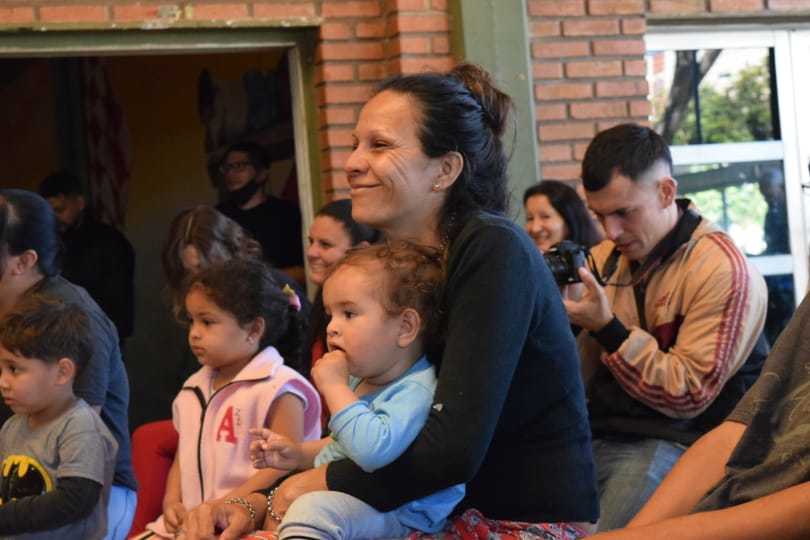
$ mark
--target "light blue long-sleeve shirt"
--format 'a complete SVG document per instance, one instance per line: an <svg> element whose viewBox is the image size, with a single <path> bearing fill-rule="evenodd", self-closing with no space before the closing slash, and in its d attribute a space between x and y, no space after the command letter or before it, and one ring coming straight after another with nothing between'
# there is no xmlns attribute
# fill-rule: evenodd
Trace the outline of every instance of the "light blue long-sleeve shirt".
<svg viewBox="0 0 810 540"><path fill-rule="evenodd" d="M437 382L434 366L423 356L398 379L379 391L362 396L359 400L335 413L328 424L334 441L322 449L315 459L315 466L346 458L350 459L367 472L383 467L401 455L415 439L426 421L432 402ZM465 494L464 484L458 484L406 504L395 510L401 523L412 528L427 532L437 532L443 527L446 519ZM353 390L359 385L360 380L352 377L349 383Z"/></svg>

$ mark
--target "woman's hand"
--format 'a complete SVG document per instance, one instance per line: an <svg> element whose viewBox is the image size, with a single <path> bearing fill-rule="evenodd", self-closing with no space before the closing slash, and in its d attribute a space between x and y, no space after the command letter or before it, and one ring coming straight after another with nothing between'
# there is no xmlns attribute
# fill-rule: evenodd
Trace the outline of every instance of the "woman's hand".
<svg viewBox="0 0 810 540"><path fill-rule="evenodd" d="M222 501L213 501L199 505L187 514L181 536L182 540L237 540L243 535L251 532L256 529L248 511L245 507L237 504L227 504ZM248 498L253 499L259 497L264 498L259 494L251 494ZM250 500L255 509L257 500ZM222 530L221 535L216 532Z"/></svg>
<svg viewBox="0 0 810 540"><path fill-rule="evenodd" d="M279 485L274 494L272 504L273 513L277 516L282 518L293 501L302 495L311 492L328 490L326 483L326 465L325 464L316 468L305 471L291 476L287 478ZM267 514L263 527L264 530L274 531L280 522Z"/></svg>

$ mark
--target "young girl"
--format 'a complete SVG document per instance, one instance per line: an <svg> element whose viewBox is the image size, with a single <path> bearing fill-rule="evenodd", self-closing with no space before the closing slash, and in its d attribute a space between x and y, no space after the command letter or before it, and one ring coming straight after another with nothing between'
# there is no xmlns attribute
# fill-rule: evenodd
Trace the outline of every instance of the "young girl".
<svg viewBox="0 0 810 540"><path fill-rule="evenodd" d="M300 443L272 430L253 430L261 438L250 445L255 466L294 470L308 468L348 457L368 472L382 467L397 458L411 443L421 429L429 413L436 384L435 370L423 352L434 343L438 330L435 323L442 273L437 252L403 242L394 244L380 245L350 251L325 281L323 292L324 306L331 319L327 327L328 353L313 366L313 377L332 414L329 424L331 436L320 440ZM384 514L345 493L326 491L307 493L292 504L279 524L277 514L269 512L265 527L272 528L278 525L279 538L382 538L403 537L414 531L435 532L442 528L446 518L464 495L464 485L455 485ZM273 509L272 491L268 497L267 508Z"/></svg>
<svg viewBox="0 0 810 540"><path fill-rule="evenodd" d="M156 536L169 537L180 531L187 511L208 500L224 498L238 504L243 501L241 496L273 483L285 473L277 469L255 470L248 459L250 439L248 429L263 426L280 433L294 441L317 439L320 434L320 401L314 389L303 376L285 366L281 354L296 354L303 333L294 293L282 291L264 264L254 260L234 259L210 267L194 275L186 287L184 315L190 323L188 337L190 347L203 367L185 382L173 405L173 422L180 436L178 450L168 478L163 504L163 515L147 528Z"/></svg>

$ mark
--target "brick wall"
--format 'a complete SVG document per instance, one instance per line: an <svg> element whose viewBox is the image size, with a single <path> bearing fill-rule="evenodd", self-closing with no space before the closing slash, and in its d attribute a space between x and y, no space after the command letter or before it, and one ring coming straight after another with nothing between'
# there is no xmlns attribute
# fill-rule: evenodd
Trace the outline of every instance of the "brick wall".
<svg viewBox="0 0 810 540"><path fill-rule="evenodd" d="M358 111L376 82L390 74L415 72L427 69L446 69L454 63L450 50L448 0L191 0L136 1L126 0L0 0L0 30L23 28L74 29L180 27L200 25L228 27L261 25L278 26L282 20L298 24L307 21L320 21L319 41L316 54L316 96L320 119L322 186L327 199L345 194L346 186L343 164L351 148L350 132L356 120Z"/></svg>
<svg viewBox="0 0 810 540"><path fill-rule="evenodd" d="M579 177L581 160L590 138L598 131L620 122L632 121L644 123L650 113L645 76L643 37L650 19L661 21L689 18L712 24L724 18L738 22L746 17L755 17L766 22L770 16L784 17L800 13L806 17L810 12L810 0L528 0L528 8L541 174L543 178L573 179Z"/></svg>

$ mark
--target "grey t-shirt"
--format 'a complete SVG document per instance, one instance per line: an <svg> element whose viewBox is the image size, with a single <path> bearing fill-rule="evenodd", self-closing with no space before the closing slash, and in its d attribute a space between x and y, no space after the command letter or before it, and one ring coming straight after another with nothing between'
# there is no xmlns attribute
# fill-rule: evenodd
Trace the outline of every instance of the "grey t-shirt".
<svg viewBox="0 0 810 540"><path fill-rule="evenodd" d="M98 415L82 399L58 418L43 426L33 429L28 426L27 416L15 415L8 419L0 431L0 460L3 464L3 470L14 462L21 463L38 464L43 472L34 473L30 471L25 474L38 474L43 476L43 484L53 489L62 477L81 477L97 482L103 486L99 501L91 514L85 519L53 530L17 535L10 537L19 540L60 540L75 539L90 540L103 539L106 531L106 509L113 477L117 447L116 441ZM48 516L42 516L43 523L47 525Z"/></svg>
<svg viewBox="0 0 810 540"><path fill-rule="evenodd" d="M727 464L725 477L700 501L693 511L709 511L738 505L794 486L810 479L810 295L802 303L789 324L777 341L764 366L760 377L752 388L746 393L728 419L748 425Z"/></svg>

